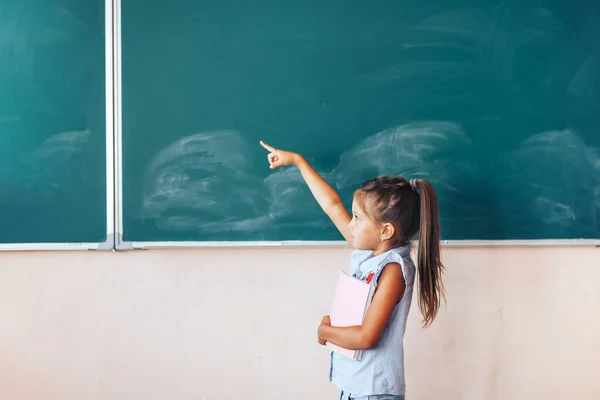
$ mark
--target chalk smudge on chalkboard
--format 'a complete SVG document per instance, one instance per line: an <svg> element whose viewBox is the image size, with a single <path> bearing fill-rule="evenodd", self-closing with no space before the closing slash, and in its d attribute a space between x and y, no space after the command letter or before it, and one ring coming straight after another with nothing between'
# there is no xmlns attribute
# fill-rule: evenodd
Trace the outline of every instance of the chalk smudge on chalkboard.
<svg viewBox="0 0 600 400"><path fill-rule="evenodd" d="M195 134L181 139L164 148L149 162L144 180L143 219L153 219L159 229L170 231L198 230L208 232L250 232L264 230L280 229L284 226L322 226L324 222L321 212L296 169L281 169L266 177L256 174L249 158L249 145L237 131L224 130Z"/></svg>
<svg viewBox="0 0 600 400"><path fill-rule="evenodd" d="M218 232L252 232L259 228L263 228L272 221L268 216L264 216L255 218L249 218L238 220L231 217L215 221L209 221L188 215L167 216L167 215L156 218L156 226L162 230L175 231L198 230L215 233Z"/></svg>
<svg viewBox="0 0 600 400"><path fill-rule="evenodd" d="M207 169L218 170L226 169L234 174L244 175L244 168L248 165L243 153L235 152L247 144L236 131L223 130L196 134L178 140L159 152L151 161L148 166L149 172L153 173L171 165L176 165L190 172Z"/></svg>
<svg viewBox="0 0 600 400"><path fill-rule="evenodd" d="M264 183L270 195L270 201L269 214L275 218L279 218L293 216L302 219L311 214L317 213L321 212L317 203L312 199L312 195L297 168L282 168L268 176L264 181ZM297 207L300 203L303 207Z"/></svg>
<svg viewBox="0 0 600 400"><path fill-rule="evenodd" d="M143 204L144 208L144 218L155 219L157 226L164 230L242 231L255 229L268 223L270 218L255 216L261 215L266 208L267 202L264 195L256 190L257 176L252 173L253 167L248 158L248 144L237 131L223 130L200 133L185 137L171 144L162 150L149 162L144 180Z"/></svg>
<svg viewBox="0 0 600 400"><path fill-rule="evenodd" d="M17 181L23 190L31 191L35 190L39 196L48 196L54 194L58 189L67 190L66 184L74 184L79 174L79 165L71 163L74 158L80 156L91 135L89 130L62 132L54 135L42 142L39 147L20 155L13 173L18 177Z"/></svg>
<svg viewBox="0 0 600 400"><path fill-rule="evenodd" d="M553 228L565 235L571 235L564 230L574 229L580 232L582 228L592 233L600 229L600 154L597 149L588 147L572 130L540 132L523 141L518 148L502 156L502 167L508 170L507 177L503 185L507 190L502 194L512 201L507 203L519 205L510 214L509 222L517 229L533 230L531 224L537 224L540 231ZM523 226L523 222L528 222L527 226Z"/></svg>
<svg viewBox="0 0 600 400"><path fill-rule="evenodd" d="M463 181L469 177L474 168L466 157L470 144L468 137L457 123L439 121L424 121L399 126L380 132L365 139L355 146L341 155L339 164L333 169L331 174L339 189L355 188L366 180L381 175L401 175L429 179L439 190L456 191L460 185L459 178ZM460 157L461 152L465 154L464 158Z"/></svg>
<svg viewBox="0 0 600 400"><path fill-rule="evenodd" d="M571 220L575 220L576 216L572 207L565 204L542 197L537 197L532 200L532 208L537 210L537 211L540 216L540 220L547 224L551 224L568 225Z"/></svg>
<svg viewBox="0 0 600 400"><path fill-rule="evenodd" d="M304 228L322 228L330 226L330 222L324 214L305 183L298 169L289 167L279 169L265 178L263 182L269 194L269 205L268 214L273 221L277 223L277 229ZM327 173L317 171L323 176L327 179Z"/></svg>
<svg viewBox="0 0 600 400"><path fill-rule="evenodd" d="M600 48L595 49L597 50L588 55L583 63L573 77L567 89L569 92L585 98L592 98L596 93L600 92Z"/></svg>

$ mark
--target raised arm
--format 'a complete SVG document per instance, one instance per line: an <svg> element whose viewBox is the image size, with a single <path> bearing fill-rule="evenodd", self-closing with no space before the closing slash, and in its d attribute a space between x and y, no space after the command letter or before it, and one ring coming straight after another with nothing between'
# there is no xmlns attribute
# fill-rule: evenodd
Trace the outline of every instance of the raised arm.
<svg viewBox="0 0 600 400"><path fill-rule="evenodd" d="M349 225L351 217L344 205L339 195L314 169L301 155L291 152L277 149L261 141L260 145L269 151L268 158L271 170L286 165L296 165L299 169L303 178L316 200L323 210L329 217L348 243L352 246L352 238L350 232Z"/></svg>

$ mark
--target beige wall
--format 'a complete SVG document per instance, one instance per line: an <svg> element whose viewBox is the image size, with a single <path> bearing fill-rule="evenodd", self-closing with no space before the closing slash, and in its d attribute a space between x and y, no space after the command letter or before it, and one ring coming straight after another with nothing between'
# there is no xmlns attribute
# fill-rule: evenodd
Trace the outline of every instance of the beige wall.
<svg viewBox="0 0 600 400"><path fill-rule="evenodd" d="M347 266L348 249L244 249L114 252L0 253L0 400L101 400L335 399L338 393L327 381L328 351L316 343L316 327L322 315L327 313L338 268ZM413 310L406 338L408 399L456 400L600 399L600 249L586 248L455 248L446 250L448 304L432 328L420 330L418 313Z"/></svg>

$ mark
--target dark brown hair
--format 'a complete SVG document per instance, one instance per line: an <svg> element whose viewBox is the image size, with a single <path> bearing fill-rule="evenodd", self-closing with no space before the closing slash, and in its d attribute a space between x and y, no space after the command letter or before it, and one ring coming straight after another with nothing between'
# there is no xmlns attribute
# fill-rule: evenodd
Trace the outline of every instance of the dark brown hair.
<svg viewBox="0 0 600 400"><path fill-rule="evenodd" d="M442 278L444 267L441 261L440 246L440 227L437 195L431 183L423 179L416 179L409 181L405 178L400 176L391 177L383 176L365 182L355 193L355 197L365 212L376 221L382 223L391 223L395 229L395 245L403 245L418 236L418 304L423 316L423 325L428 326L432 323L438 312L441 300L446 298Z"/></svg>

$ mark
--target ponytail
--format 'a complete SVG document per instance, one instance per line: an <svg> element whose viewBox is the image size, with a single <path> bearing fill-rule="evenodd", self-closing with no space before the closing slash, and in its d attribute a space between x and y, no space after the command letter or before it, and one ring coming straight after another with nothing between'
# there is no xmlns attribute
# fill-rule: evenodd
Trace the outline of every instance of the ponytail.
<svg viewBox="0 0 600 400"><path fill-rule="evenodd" d="M393 177L382 176L365 182L357 191L357 199L365 210L379 222L393 222L398 231L396 239L398 243L403 244L419 235L418 258L418 304L423 317L423 327L430 326L439 311L441 300L445 298L442 278L444 267L441 262L440 247L440 227L437 195L432 185L425 179L413 179L409 181L400 176ZM364 198L368 196L370 200L367 207Z"/></svg>
<svg viewBox="0 0 600 400"><path fill-rule="evenodd" d="M423 326L426 327L431 325L438 313L442 298L445 302L445 291L442 279L444 267L441 261L440 246L440 227L437 195L432 185L427 180L417 179L411 182L411 186L416 186L420 192L420 221L418 249L418 304L423 317Z"/></svg>

